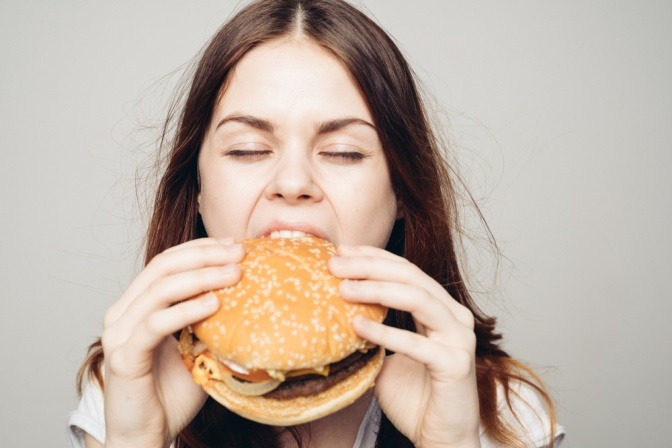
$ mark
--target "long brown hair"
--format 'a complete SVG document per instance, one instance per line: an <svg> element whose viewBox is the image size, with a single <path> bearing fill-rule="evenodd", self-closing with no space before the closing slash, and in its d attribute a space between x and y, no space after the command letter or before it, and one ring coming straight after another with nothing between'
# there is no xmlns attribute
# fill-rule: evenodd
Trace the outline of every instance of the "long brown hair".
<svg viewBox="0 0 672 448"><path fill-rule="evenodd" d="M388 35L366 15L342 0L258 0L245 7L221 28L206 47L200 59L176 125L173 138L169 138L172 120L170 114L165 126L162 143L170 142L165 171L158 187L147 235L145 263L169 247L206 235L198 214L196 198L199 190L197 163L199 149L230 71L249 50L273 39L300 34L331 52L347 67L369 108L384 149L393 185L403 212L403 218L395 224L387 249L402 255L444 286L453 298L471 310L475 317L477 379L482 424L486 434L493 440L507 446L525 446L512 423L501 418L498 407L497 389L502 388L507 403L515 392L508 387L511 381L521 381L533 387L547 405L551 418L550 434L554 433L555 421L552 404L540 381L529 368L511 359L500 347L501 336L495 332L495 320L481 312L473 301L461 272L459 259L460 229L457 198L456 178L429 124L412 72L400 51ZM272 428L242 419L209 399L193 421L179 434L178 447L274 447L276 434ZM413 446L410 442L383 416L376 446ZM101 380L100 370L103 355L99 342L93 344L88 358L80 372L79 384L86 373ZM415 331L412 317L406 312L391 311L386 321L388 325ZM298 431L293 432L300 446Z"/></svg>

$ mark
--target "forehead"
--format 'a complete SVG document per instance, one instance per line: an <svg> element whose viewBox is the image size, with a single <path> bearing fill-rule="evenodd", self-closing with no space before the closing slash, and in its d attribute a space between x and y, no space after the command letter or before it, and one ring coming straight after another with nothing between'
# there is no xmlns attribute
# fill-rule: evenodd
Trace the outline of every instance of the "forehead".
<svg viewBox="0 0 672 448"><path fill-rule="evenodd" d="M215 116L233 113L244 112L271 118L287 119L310 116L316 119L323 119L335 115L345 115L371 120L370 112L361 93L345 65L329 51L309 40L288 38L268 42L248 52L233 69L224 88L216 108Z"/></svg>

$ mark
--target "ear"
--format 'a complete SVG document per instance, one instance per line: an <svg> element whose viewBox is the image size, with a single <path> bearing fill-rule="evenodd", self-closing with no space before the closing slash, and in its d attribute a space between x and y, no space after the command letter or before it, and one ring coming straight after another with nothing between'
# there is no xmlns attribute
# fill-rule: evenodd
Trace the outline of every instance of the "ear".
<svg viewBox="0 0 672 448"><path fill-rule="evenodd" d="M405 214L403 208L398 205L397 207L397 211L396 220L397 220L401 219L405 217Z"/></svg>
<svg viewBox="0 0 672 448"><path fill-rule="evenodd" d="M397 210L396 219L397 220L404 218L405 216L404 208L403 203L399 194L397 194L396 197L396 206Z"/></svg>

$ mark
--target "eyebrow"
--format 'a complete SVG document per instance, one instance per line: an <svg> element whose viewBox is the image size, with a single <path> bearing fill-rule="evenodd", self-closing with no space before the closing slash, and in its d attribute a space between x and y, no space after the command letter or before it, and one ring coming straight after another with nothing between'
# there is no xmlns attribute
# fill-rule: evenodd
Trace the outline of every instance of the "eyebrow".
<svg viewBox="0 0 672 448"><path fill-rule="evenodd" d="M318 135L334 132L351 125L365 125L376 131L375 125L363 119L346 117L332 120L322 121L317 127L317 131ZM249 115L232 115L224 118L217 124L216 129L229 122L238 122L259 130L272 133L275 129L271 121Z"/></svg>
<svg viewBox="0 0 672 448"><path fill-rule="evenodd" d="M334 132L351 125L363 125L367 126L376 131L375 126L367 121L357 118L342 118L340 119L330 120L322 122L318 127L318 134L324 134Z"/></svg>
<svg viewBox="0 0 672 448"><path fill-rule="evenodd" d="M218 123L216 129L218 129L225 124L229 122L238 122L249 126L256 129L271 133L273 132L274 128L270 121L249 115L232 115L224 118Z"/></svg>

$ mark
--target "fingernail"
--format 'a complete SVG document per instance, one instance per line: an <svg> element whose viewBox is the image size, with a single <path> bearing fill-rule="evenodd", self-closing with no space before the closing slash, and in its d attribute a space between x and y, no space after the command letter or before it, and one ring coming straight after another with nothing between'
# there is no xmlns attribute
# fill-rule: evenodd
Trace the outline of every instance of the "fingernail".
<svg viewBox="0 0 672 448"><path fill-rule="evenodd" d="M220 270L221 273L228 276L229 275L235 272L238 268L238 266L234 264L228 264L221 267Z"/></svg>
<svg viewBox="0 0 672 448"><path fill-rule="evenodd" d="M360 284L356 281L354 281L347 279L343 279L340 284L340 287L343 292L355 292Z"/></svg>
<svg viewBox="0 0 672 448"><path fill-rule="evenodd" d="M344 258L337 256L335 256L331 258L330 263L331 264L336 267L345 265L346 261Z"/></svg>
<svg viewBox="0 0 672 448"><path fill-rule="evenodd" d="M340 244L338 247L339 252L353 252L356 250L356 246L344 244Z"/></svg>
<svg viewBox="0 0 672 448"><path fill-rule="evenodd" d="M202 297L201 303L204 307L209 309L213 308L217 308L219 305L219 300L215 294L211 292L210 291L203 299Z"/></svg>
<svg viewBox="0 0 672 448"><path fill-rule="evenodd" d="M365 327L368 323L368 319L363 316L359 315L355 315L353 319L353 326L360 329Z"/></svg>
<svg viewBox="0 0 672 448"><path fill-rule="evenodd" d="M242 244L240 243L230 243L232 244L225 245L225 249L232 252L238 251L242 249Z"/></svg>

